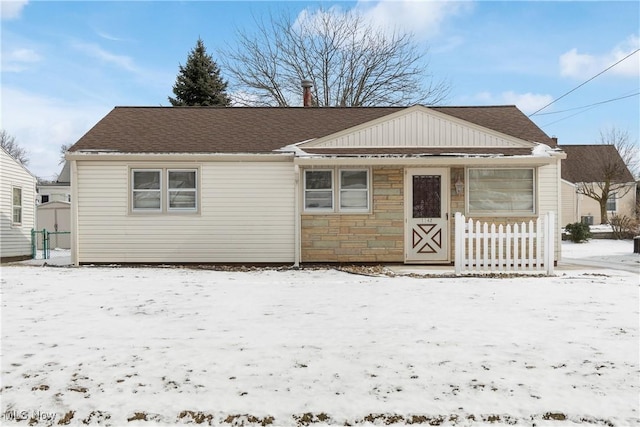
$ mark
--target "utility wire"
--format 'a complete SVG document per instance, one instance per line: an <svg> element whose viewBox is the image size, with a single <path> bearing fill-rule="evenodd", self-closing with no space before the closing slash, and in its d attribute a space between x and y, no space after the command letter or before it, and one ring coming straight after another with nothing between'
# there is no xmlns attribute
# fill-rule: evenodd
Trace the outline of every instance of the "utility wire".
<svg viewBox="0 0 640 427"><path fill-rule="evenodd" d="M557 111L537 114L539 116L543 116L547 115L558 114L575 110L582 109L603 104L631 97L640 95L640 91L632 94L611 99L579 107L576 107L564 110Z"/></svg>
<svg viewBox="0 0 640 427"><path fill-rule="evenodd" d="M559 97L533 113L527 117L531 117L541 111L545 109L554 103L573 92L584 85L612 68L625 60L639 51L640 49L636 49L636 50L632 52L628 55L618 61L599 73L584 82L568 92Z"/></svg>

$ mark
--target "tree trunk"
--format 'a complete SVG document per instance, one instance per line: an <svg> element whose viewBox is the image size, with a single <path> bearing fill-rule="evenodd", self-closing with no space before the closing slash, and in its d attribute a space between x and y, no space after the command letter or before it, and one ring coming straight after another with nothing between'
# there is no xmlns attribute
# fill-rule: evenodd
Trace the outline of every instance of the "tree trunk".
<svg viewBox="0 0 640 427"><path fill-rule="evenodd" d="M607 198L603 198L599 201L600 207L600 216L601 218L600 223L603 224L609 224L607 210Z"/></svg>

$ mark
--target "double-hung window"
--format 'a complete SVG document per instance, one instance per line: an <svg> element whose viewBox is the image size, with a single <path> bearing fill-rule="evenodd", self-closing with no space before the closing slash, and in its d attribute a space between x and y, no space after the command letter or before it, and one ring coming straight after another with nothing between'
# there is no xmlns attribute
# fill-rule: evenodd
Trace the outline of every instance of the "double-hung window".
<svg viewBox="0 0 640 427"><path fill-rule="evenodd" d="M162 170L132 170L132 206L134 211L162 211Z"/></svg>
<svg viewBox="0 0 640 427"><path fill-rule="evenodd" d="M13 225L22 225L22 189L18 187L13 187L12 194L12 221Z"/></svg>
<svg viewBox="0 0 640 427"><path fill-rule="evenodd" d="M616 212L617 208L617 193L613 192L609 194L606 204L606 210L610 212Z"/></svg>
<svg viewBox="0 0 640 427"><path fill-rule="evenodd" d="M304 171L304 211L309 212L356 212L369 211L370 196L369 187L369 169L348 169L316 169ZM334 191L335 187L339 190Z"/></svg>
<svg viewBox="0 0 640 427"><path fill-rule="evenodd" d="M333 170L305 170L305 210L333 210Z"/></svg>
<svg viewBox="0 0 640 427"><path fill-rule="evenodd" d="M511 169L469 168L468 172L468 212L476 214L521 215L534 214L536 209L535 196L535 172L533 168Z"/></svg>
<svg viewBox="0 0 640 427"><path fill-rule="evenodd" d="M168 210L195 210L197 207L196 180L197 179L195 170L168 170Z"/></svg>
<svg viewBox="0 0 640 427"><path fill-rule="evenodd" d="M364 169L358 170L340 170L340 210L368 210L369 197L368 184L368 170Z"/></svg>
<svg viewBox="0 0 640 427"><path fill-rule="evenodd" d="M198 182L197 169L131 169L131 207L133 212L198 212Z"/></svg>

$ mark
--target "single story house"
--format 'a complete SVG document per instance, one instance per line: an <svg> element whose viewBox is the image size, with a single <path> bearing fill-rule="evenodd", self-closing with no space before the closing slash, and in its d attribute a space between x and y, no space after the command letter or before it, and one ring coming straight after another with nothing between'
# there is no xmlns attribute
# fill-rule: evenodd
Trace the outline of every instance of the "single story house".
<svg viewBox="0 0 640 427"><path fill-rule="evenodd" d="M21 163L11 156L4 148L0 147L0 262L12 261L31 258L32 254L31 243L31 232L35 224L36 177Z"/></svg>
<svg viewBox="0 0 640 427"><path fill-rule="evenodd" d="M582 221L589 224L601 224L602 220L599 202L579 192L580 187L586 183L596 189L608 172L615 170L615 179L617 190L610 193L607 203L607 214L635 218L636 213L636 181L624 162L615 146L610 144L594 144L592 145L563 145L559 147L568 155L562 162L562 205L561 226Z"/></svg>
<svg viewBox="0 0 640 427"><path fill-rule="evenodd" d="M444 264L454 261L454 214L459 211L470 217L500 223L527 221L552 212L559 218L561 162L565 155L550 138L514 106L432 107L418 105L407 107L309 108L116 107L73 145L65 156L70 165L71 191L72 260L77 263L270 263L365 262ZM560 256L559 227L556 223L555 260Z"/></svg>

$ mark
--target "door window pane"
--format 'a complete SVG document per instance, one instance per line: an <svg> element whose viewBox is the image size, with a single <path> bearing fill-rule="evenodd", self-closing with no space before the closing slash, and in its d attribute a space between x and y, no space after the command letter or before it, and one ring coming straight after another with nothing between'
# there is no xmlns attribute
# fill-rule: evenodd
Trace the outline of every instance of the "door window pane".
<svg viewBox="0 0 640 427"><path fill-rule="evenodd" d="M441 175L413 175L413 218L441 218Z"/></svg>

